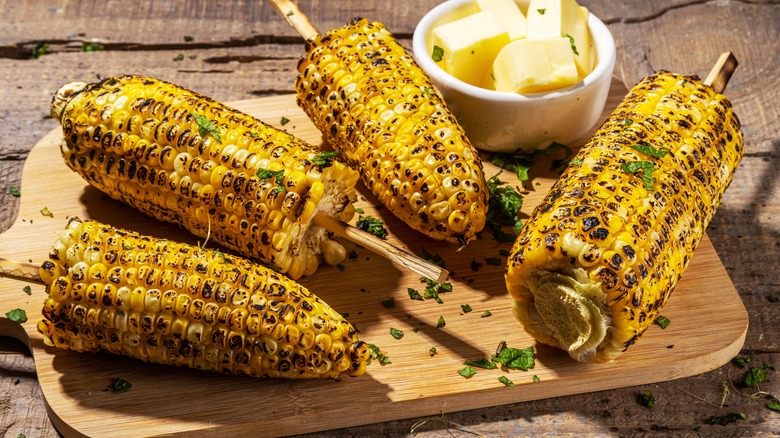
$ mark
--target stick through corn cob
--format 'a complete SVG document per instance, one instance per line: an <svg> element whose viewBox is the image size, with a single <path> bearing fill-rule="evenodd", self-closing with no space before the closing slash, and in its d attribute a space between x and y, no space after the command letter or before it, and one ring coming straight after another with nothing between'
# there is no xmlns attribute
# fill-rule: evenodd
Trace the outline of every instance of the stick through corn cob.
<svg viewBox="0 0 780 438"><path fill-rule="evenodd" d="M356 376L364 373L369 353L368 345L358 340L355 328L337 312L305 288L285 276L241 258L166 240L156 239L94 222L75 219L71 221L54 244L47 261L40 267L40 277L47 286L48 295L43 306L43 320L37 325L47 344L80 352L106 351L150 362L259 377L308 378L334 378L344 375Z"/></svg>
<svg viewBox="0 0 780 438"><path fill-rule="evenodd" d="M433 238L466 244L484 227L488 196L480 158L430 79L382 24L357 18L341 28L306 40L307 54L300 59L298 66L299 75L295 84L298 95L298 103L332 146L340 151L348 164L359 171L364 182L388 209L413 228Z"/></svg>
<svg viewBox="0 0 780 438"><path fill-rule="evenodd" d="M541 342L564 349L576 360L586 362L612 361L633 344L653 322L691 260L695 249L717 208L743 154L741 126L728 100L694 77L659 72L644 79L636 85L575 159L533 213L515 242L508 264L506 284L513 299L513 311L527 332Z"/></svg>
<svg viewBox="0 0 780 438"><path fill-rule="evenodd" d="M292 278L312 274L323 259L332 264L341 263L347 252L323 227L312 224L312 219L318 212L346 222L354 215L356 172L339 162L327 159L322 152L290 134L267 125L257 119L176 85L145 76L117 76L92 84L77 82L63 86L55 95L52 104L52 116L62 124L64 137L61 149L67 165L90 183L110 196L134 207L155 218L180 225L199 237L207 237L243 255L275 266Z"/></svg>

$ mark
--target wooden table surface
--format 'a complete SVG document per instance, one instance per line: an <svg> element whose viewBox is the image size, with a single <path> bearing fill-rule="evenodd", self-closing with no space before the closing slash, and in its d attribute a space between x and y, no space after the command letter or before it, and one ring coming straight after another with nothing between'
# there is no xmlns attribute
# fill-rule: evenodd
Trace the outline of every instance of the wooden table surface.
<svg viewBox="0 0 780 438"><path fill-rule="evenodd" d="M265 1L136 0L131 2L75 0L0 0L0 233L16 222L19 201L9 188L19 186L24 160L34 144L58 124L47 117L50 98L61 84L75 80L91 80L121 73L140 73L165 79L225 102L293 92L296 62L302 50L302 41ZM780 5L777 1L601 0L579 1L607 23L617 42L616 76L628 86L657 69L704 76L722 51L732 50L741 63L726 90L743 125L746 155L718 212L707 231L750 315L750 326L742 354L755 357L753 364L774 363L761 390L780 396L780 304L776 299L780 294L780 185L777 173L780 150L780 85L779 68ZM738 386L746 370L730 363L702 375L656 384L451 413L435 418L417 418L326 432L325 436L471 436L511 436L545 434L747 436L780 434L780 414L765 407L768 399L744 397L753 392ZM0 436L53 437L58 435L47 416L32 360L24 345L14 339L0 337ZM438 0L385 2L368 0L299 0L299 6L321 30L337 27L356 15L381 21L409 48L415 24ZM748 418L726 426L706 424L706 418L742 412ZM651 410L637 402L637 392L649 390L657 401ZM99 44L102 50L85 52L85 44ZM41 56L32 55L43 46L47 52Z"/></svg>

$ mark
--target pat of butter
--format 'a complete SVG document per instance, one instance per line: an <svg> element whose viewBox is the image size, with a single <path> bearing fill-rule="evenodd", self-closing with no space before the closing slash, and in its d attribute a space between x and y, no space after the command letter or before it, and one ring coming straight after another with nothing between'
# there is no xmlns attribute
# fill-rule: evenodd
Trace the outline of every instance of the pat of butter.
<svg viewBox="0 0 780 438"><path fill-rule="evenodd" d="M459 79L478 87L489 70L497 54L509 41L508 33L493 13L482 11L440 26L433 30L432 35L433 52L438 46L442 51L441 60L437 62L444 70Z"/></svg>
<svg viewBox="0 0 780 438"><path fill-rule="evenodd" d="M510 41L526 37L526 21L525 17L514 0L476 0L477 7L481 11L490 11L495 15L507 31Z"/></svg>
<svg viewBox="0 0 780 438"><path fill-rule="evenodd" d="M539 39L555 37L565 37L570 38L572 52L576 52L574 56L579 74L582 78L591 72L593 62L591 54L592 48L592 43L587 23L588 19L587 9L581 8L575 0L530 0L527 16L527 39Z"/></svg>
<svg viewBox="0 0 780 438"><path fill-rule="evenodd" d="M519 93L530 93L543 92L566 87L576 83L579 78L569 39L564 37L555 37L543 39L523 39L514 41L505 46L496 58L490 75L497 91L503 91Z"/></svg>

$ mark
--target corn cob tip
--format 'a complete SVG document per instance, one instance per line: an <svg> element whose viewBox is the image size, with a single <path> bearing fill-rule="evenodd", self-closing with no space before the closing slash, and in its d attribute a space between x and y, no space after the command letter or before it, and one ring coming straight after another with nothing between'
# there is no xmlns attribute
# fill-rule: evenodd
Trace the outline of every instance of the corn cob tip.
<svg viewBox="0 0 780 438"><path fill-rule="evenodd" d="M72 98L72 97L85 89L89 85L85 82L79 81L74 81L63 86L54 94L51 105L51 116L56 120L60 121L65 108Z"/></svg>

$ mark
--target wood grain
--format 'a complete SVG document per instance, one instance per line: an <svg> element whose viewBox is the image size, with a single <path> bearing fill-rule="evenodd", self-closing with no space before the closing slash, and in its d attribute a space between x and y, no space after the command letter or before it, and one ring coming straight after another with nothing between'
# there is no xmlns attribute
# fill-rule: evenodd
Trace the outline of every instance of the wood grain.
<svg viewBox="0 0 780 438"><path fill-rule="evenodd" d="M0 335L16 337L27 343L34 356L37 375L54 424L64 436L128 436L196 433L200 436L250 436L304 433L378 422L672 380L709 371L730 360L741 348L747 328L747 314L708 238L703 240L690 267L663 313L674 322L665 331L654 325L643 338L615 363L597 365L576 363L562 352L535 343L514 320L503 282L503 258L499 267L486 262L511 244L496 242L486 232L464 252L457 253L454 246L424 238L375 206L372 196L363 190L358 204L368 214L382 218L391 232L390 241L413 252L425 251L442 256L452 273L453 292L440 295L444 302L410 300L406 288L424 289L418 276L364 250L353 246L360 257L346 261L344 271L326 265L301 282L350 319L358 327L362 340L379 345L393 361L387 365L372 364L365 376L337 381L296 381L252 379L156 365L107 354L82 354L45 347L35 328L45 292L43 286L0 277L0 296L5 305L24 308L30 320L20 325L0 317ZM71 216L87 217L152 235L197 243L193 237L172 226L161 224L107 198L51 157L59 155L60 130L54 129L33 148L24 169L21 188L25 193L17 222L0 237L0 254L16 260L42 263L56 234ZM238 102L232 105L272 123L284 117L291 121L284 126L298 136L318 145L321 136L295 105L292 95ZM479 360L490 355L501 341L518 348L536 346L536 368L527 372L512 370L481 370L468 380L458 374L465 360ZM533 189L526 194L523 211L530 212L556 178L555 170L533 174ZM128 393L116 394L104 390L113 377L122 377L134 385ZM236 410L235 401L257 399L257 394L270 403L248 410ZM609 111L626 92L616 83L605 111ZM519 386L508 389L496 379L504 374ZM405 331L400 341L389 334L391 327ZM361 415L354 415L356 400L371 400L361 406ZM486 163L486 175L491 176L500 170ZM520 184L505 172L501 177L510 184ZM40 215L43 207L55 214L53 218ZM464 314L460 304L469 304L474 310ZM436 328L439 317L445 318L446 327ZM471 269L472 261L484 265L477 271ZM24 294L23 286L31 285L32 295ZM394 307L382 305L392 298ZM538 169L550 168L540 163ZM488 309L490 317L481 316Z"/></svg>

